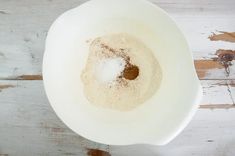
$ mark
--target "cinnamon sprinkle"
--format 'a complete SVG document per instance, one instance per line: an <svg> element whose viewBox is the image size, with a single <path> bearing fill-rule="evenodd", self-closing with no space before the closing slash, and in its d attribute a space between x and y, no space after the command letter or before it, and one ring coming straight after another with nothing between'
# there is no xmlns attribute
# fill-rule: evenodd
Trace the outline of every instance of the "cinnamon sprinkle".
<svg viewBox="0 0 235 156"><path fill-rule="evenodd" d="M127 80L134 80L138 77L139 73L139 67L130 63L130 58L131 57L127 56L126 51L128 51L128 49L121 48L118 50L115 49L111 47L104 43L101 43L100 46L105 49L109 51L112 54L117 57L121 57L125 60L126 64L124 69L120 76L117 78L121 79L123 78ZM107 54L108 57L111 57L109 56L111 55ZM121 82L119 79L118 82Z"/></svg>
<svg viewBox="0 0 235 156"><path fill-rule="evenodd" d="M135 65L130 64L126 66L122 74L124 78L129 80L133 80L137 78L139 74L139 68Z"/></svg>

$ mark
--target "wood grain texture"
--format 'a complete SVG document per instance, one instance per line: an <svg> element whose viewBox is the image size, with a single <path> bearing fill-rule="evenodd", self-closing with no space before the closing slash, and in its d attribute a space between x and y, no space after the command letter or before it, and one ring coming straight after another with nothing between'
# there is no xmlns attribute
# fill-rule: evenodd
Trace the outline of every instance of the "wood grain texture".
<svg viewBox="0 0 235 156"><path fill-rule="evenodd" d="M235 33L235 0L213 0L209 1L201 0L181 0L177 1L171 0L150 0L168 12L180 27L187 39L195 61L195 66L203 88L204 96L199 109L192 121L184 131L174 140L166 146L160 147L146 145L120 146L108 146L92 142L77 135L64 125L55 114L48 102L42 84L41 67L46 35L49 27L56 18L65 11L81 4L88 0L19 0L0 0L0 107L0 156L29 156L33 155L38 156L66 156L71 155L88 156L88 149L97 149L107 151L113 156L154 156L158 155L165 156L188 156L192 155L197 156L235 156L235 87L235 60L230 61L231 65L229 66L230 74L226 73L225 68L217 52L220 49L231 51L235 50L235 44L231 35L221 39L221 33ZM218 40L218 36L211 41L208 37L215 34L220 35Z"/></svg>
<svg viewBox="0 0 235 156"><path fill-rule="evenodd" d="M226 70L226 69L222 63L219 62L221 61L207 60L195 60L194 63L198 77L201 80L219 80L217 79L224 80L231 80L235 79L235 66L229 66L229 75L227 75ZM0 77L0 80L41 80L43 79L42 74L40 71L39 74L33 75L25 75L27 74L21 75L14 75L6 77Z"/></svg>
<svg viewBox="0 0 235 156"><path fill-rule="evenodd" d="M0 112L0 154L32 156L33 155L46 155L50 156L67 155L74 155L85 156L87 153L87 149L94 149L92 148L108 151L113 156L127 156L131 155L140 156L145 155L150 156L159 155L172 155L187 156L194 152L197 155L214 155L217 151L219 156L224 152L229 156L233 156L234 152L235 141L235 108L226 109L226 104L223 109L219 108L209 109L199 109L194 119L184 131L181 135L176 138L173 142L166 146L160 147L140 145L136 146L127 146L123 147L103 145L89 141L77 135L64 125L55 114L49 104L43 89L42 81L12 81L0 81L0 85L10 85L15 87L4 88L0 94L0 103L1 107ZM220 108L222 103L234 104L233 103L227 89L227 81L202 81L204 92L204 98L200 106L209 105L219 105ZM228 86L234 89L234 86ZM224 102L220 100L224 98ZM223 97L220 99L217 97ZM212 98L218 98L217 100Z"/></svg>
<svg viewBox="0 0 235 156"><path fill-rule="evenodd" d="M0 154L7 154L10 156L24 155L25 156L38 155L45 156L56 155L54 156L63 155L80 155L82 156L87 154L86 148L97 148L101 149L106 150L106 146L91 142L87 140L82 138L74 133L61 122L55 114L48 102L43 89L42 85L42 81L1 81L0 84L3 85L11 85L16 87L6 88L0 92L0 103L1 107L0 112Z"/></svg>
<svg viewBox="0 0 235 156"><path fill-rule="evenodd" d="M0 13L0 79L9 79L18 77L24 75L41 75L41 68L44 49L44 43L48 29L52 23L60 14L69 9L76 7L87 0L72 0L68 1L60 0L43 0L39 1L35 0L23 0L19 1L15 0L9 1L0 0L0 9L2 13ZM217 33L217 31L234 32L235 24L235 12L232 6L235 6L235 1L231 0L222 1L218 0L214 0L209 2L205 1L196 1L192 0L186 1L177 1L177 2L169 0L165 1L159 0L151 0L151 1L167 11L174 19L183 31L189 43L190 47L193 52L194 59L198 61L210 60L216 56L216 51L219 49L235 50L235 44L219 41L211 41L207 38L214 33L211 32ZM218 68L198 69L203 77L202 79L235 79L235 67L233 64L230 68L231 73L228 77L222 68ZM213 65L215 63L208 61Z"/></svg>
<svg viewBox="0 0 235 156"><path fill-rule="evenodd" d="M229 108L229 107L233 108L235 105L231 92L231 89L235 87L231 86L233 85L233 81L231 80L214 80L212 81L204 80L200 82L203 87L203 98L201 102L201 108L207 108L205 107L212 108ZM212 106L207 106L210 105Z"/></svg>
<svg viewBox="0 0 235 156"><path fill-rule="evenodd" d="M233 66L229 67L230 72L229 76L226 76L225 78L226 72L225 67L219 61L209 60L195 60L194 63L198 77L201 80L214 80L219 79L223 80L228 79L226 80L235 79L232 77L235 77L235 66ZM41 73L40 73L36 75L17 75L5 77L0 77L0 80L42 80L43 78Z"/></svg>
<svg viewBox="0 0 235 156"><path fill-rule="evenodd" d="M146 145L136 145L124 147L110 147L110 149L112 156L173 156L235 156L235 136L234 132L235 120L230 118L234 118L235 114L234 108L233 110L199 110L196 114L193 119L184 131L174 140L166 146L159 147Z"/></svg>
<svg viewBox="0 0 235 156"><path fill-rule="evenodd" d="M211 41L224 41L231 42L235 42L235 32L226 32L220 31L219 34L217 34L213 33L212 35L208 37Z"/></svg>
<svg viewBox="0 0 235 156"><path fill-rule="evenodd" d="M200 80L201 84L203 88L203 98L200 104L201 108L204 104L205 106L212 105L216 110L216 105L218 105L218 108L221 109L221 105L222 105L226 106L224 107L225 109L229 106L226 105L231 105L235 104L234 102L234 98L233 94L235 90L234 80ZM5 95L9 96L9 98L14 98L14 97L22 92L23 95L25 92L29 94L33 94L31 95L38 94L38 97L34 99L36 100L41 100L42 97L46 102L47 97L46 99L45 92L43 86L43 82L39 80L31 81L33 80L18 81L20 80L0 80L0 90L1 88L0 96ZM22 95L21 94L22 98L26 98L26 96ZM19 101L14 101L17 102Z"/></svg>
<svg viewBox="0 0 235 156"><path fill-rule="evenodd" d="M2 78L2 79L0 77L0 80L40 80L44 79L43 78L41 74L39 75L26 75L12 76L6 78Z"/></svg>

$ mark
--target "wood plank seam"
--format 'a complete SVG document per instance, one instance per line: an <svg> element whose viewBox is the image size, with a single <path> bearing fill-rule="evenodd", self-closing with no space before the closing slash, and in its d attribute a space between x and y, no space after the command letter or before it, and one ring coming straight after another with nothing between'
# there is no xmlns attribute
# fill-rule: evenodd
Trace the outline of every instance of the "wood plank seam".
<svg viewBox="0 0 235 156"><path fill-rule="evenodd" d="M215 103L208 101L201 102L201 103L198 107L201 109L234 109L235 107L234 100L232 96L232 91L231 89L233 86L234 81L223 81L225 82L215 83L213 85L213 83L207 88L210 88L216 85L222 87L223 85L226 91L227 89L228 98L231 98L231 103L228 101L223 103L223 101L220 102L222 103ZM4 82L0 84L0 92L4 92L10 90L12 90L19 87L20 88L22 88L22 85L18 85L18 81L17 79L16 83L11 83L11 81L4 83ZM24 80L30 82L34 83L30 80ZM37 81L41 83L41 80L37 80ZM231 82L231 86L230 84Z"/></svg>
<svg viewBox="0 0 235 156"><path fill-rule="evenodd" d="M34 75L27 75L13 76L5 78L0 78L0 80L43 80L43 78L41 74L36 74Z"/></svg>
<svg viewBox="0 0 235 156"><path fill-rule="evenodd" d="M235 108L235 104L207 104L203 105L199 105L199 108L202 109L213 109L211 110L218 109L232 109L233 108L234 109Z"/></svg>
<svg viewBox="0 0 235 156"><path fill-rule="evenodd" d="M234 106L235 104L234 99L232 93L231 88L227 82L228 91L231 99L233 103Z"/></svg>
<svg viewBox="0 0 235 156"><path fill-rule="evenodd" d="M43 80L43 76L39 74L34 74L36 75L28 75L14 76L3 78L5 77L0 77L0 80ZM213 78L200 78L199 76L199 80L235 80L234 78L225 78L227 79L223 78L225 79Z"/></svg>

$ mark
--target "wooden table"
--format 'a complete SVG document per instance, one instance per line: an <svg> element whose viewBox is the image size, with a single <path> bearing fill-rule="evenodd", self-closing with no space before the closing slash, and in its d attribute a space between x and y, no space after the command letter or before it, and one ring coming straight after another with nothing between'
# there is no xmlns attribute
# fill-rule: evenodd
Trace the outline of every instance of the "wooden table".
<svg viewBox="0 0 235 156"><path fill-rule="evenodd" d="M77 135L64 125L55 114L47 100L42 84L41 69L42 58L44 50L45 38L49 27L55 18L66 10L75 7L87 0L0 0L0 115L0 156L60 156L77 155L81 156L85 155L98 156L153 156L157 155L164 156L235 156L235 65L231 65L235 60L235 37L235 0L174 0L150 0L167 11L175 20L184 32L192 50L198 75L204 90L204 96L199 109L192 121L182 133L177 138L167 145L158 147L154 146L141 145L125 146L113 146L103 145L89 141ZM90 149L98 149L108 152L96 151Z"/></svg>

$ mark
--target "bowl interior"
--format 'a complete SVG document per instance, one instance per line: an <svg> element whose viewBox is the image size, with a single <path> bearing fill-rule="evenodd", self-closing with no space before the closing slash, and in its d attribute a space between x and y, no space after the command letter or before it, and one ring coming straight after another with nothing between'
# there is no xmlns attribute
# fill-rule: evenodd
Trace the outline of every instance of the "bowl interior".
<svg viewBox="0 0 235 156"><path fill-rule="evenodd" d="M64 121L66 125L79 134L87 138L101 143L121 145L139 143L145 143L164 144L173 138L186 124L189 120L196 106L200 88L197 77L195 73L192 57L184 37L173 21L164 11L148 2L140 0L93 0L82 5L65 13L54 22L48 34L43 64L43 74L45 87L50 103L60 118ZM153 52L159 62L163 72L163 79L160 87L153 97L144 104L130 112L122 112L99 108L89 104L83 92L83 86L80 75L85 65L88 55L88 51L89 45L87 41L106 34L113 33L121 33L123 32L128 33L136 37L145 43Z"/></svg>

